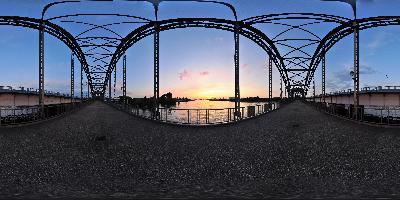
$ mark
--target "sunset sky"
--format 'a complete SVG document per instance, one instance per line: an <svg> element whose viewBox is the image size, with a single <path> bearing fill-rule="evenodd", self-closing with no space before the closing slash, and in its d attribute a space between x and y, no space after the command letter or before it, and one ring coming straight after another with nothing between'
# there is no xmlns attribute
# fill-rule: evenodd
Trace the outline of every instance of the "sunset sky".
<svg viewBox="0 0 400 200"><path fill-rule="evenodd" d="M172 92L174 96L201 98L222 97L234 96L234 71L233 64L234 46L233 33L210 29L191 28L167 31L160 33L160 93ZM38 30L5 26L0 26L0 68L1 74L0 85L20 86L38 88ZM372 29L361 32L361 86L400 85L399 78L400 27L394 26ZM352 18L352 10L347 4L314 0L225 0L236 7L239 19L266 14L290 12L309 12L331 14ZM240 85L242 97L253 96L267 97L267 68L268 55L250 40L241 36L240 51ZM153 37L147 37L130 48L127 53L127 87L129 96L140 97L153 95ZM65 93L69 93L70 57L70 50L54 37L47 35L45 54L46 64L45 89ZM56 6L46 14L46 18L64 14L83 13L115 13L135 15L154 19L151 4L143 2L113 1L115 2L86 2ZM327 91L333 91L350 88L352 84L349 73L353 64L353 37L349 36L340 42L327 53ZM209 17L233 19L230 10L223 6L203 3L183 2L165 2L160 5L160 20L181 17ZM10 15L40 18L41 10L50 1L28 0L1 0L0 15ZM394 0L359 0L358 5L358 18L383 15L399 15L400 1ZM140 25L117 25L111 28L124 36ZM279 73L274 68L273 77L273 95L279 97ZM260 25L256 25L268 36L275 34L283 28ZM82 27L55 21L74 35L81 31ZM122 59L118 66L117 83L118 93L122 84ZM97 17L93 19L87 18L83 20L101 24L113 19ZM316 28L316 33L322 36L334 26L329 25L323 29ZM316 74L317 94L320 92L321 78L319 68ZM76 72L76 93L78 93L80 71L78 64Z"/></svg>

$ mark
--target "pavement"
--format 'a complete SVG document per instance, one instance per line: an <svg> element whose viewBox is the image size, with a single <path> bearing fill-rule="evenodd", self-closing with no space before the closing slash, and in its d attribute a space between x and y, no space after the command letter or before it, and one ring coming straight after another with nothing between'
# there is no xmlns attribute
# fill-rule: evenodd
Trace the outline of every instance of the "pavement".
<svg viewBox="0 0 400 200"><path fill-rule="evenodd" d="M381 128L358 124L327 115L301 102L297 101L258 118L233 124L209 127L184 127L145 120L131 116L100 102L95 102L79 111L46 122L15 128L0 128L0 198L131 198L400 198L400 128Z"/></svg>

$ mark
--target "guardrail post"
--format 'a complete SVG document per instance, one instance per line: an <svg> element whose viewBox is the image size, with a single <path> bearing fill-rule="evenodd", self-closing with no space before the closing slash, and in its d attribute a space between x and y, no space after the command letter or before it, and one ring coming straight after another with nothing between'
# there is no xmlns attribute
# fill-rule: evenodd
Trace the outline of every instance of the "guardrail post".
<svg viewBox="0 0 400 200"><path fill-rule="evenodd" d="M190 124L190 110L188 108L187 113L188 116L187 117L187 123Z"/></svg>

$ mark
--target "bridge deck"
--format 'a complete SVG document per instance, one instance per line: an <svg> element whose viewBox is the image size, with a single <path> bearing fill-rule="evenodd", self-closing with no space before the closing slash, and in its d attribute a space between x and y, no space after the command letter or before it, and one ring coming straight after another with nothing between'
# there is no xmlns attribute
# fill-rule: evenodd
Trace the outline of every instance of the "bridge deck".
<svg viewBox="0 0 400 200"><path fill-rule="evenodd" d="M82 110L64 117L39 124L17 128L0 128L0 197L19 196L42 197L40 196L112 197L140 197L147 196L160 197L203 196L248 197L379 197L400 197L400 133L398 129L386 129L364 126L331 117L299 102L295 102L277 111L261 117L236 124L217 127L180 127L156 123L135 118L96 101ZM106 136L104 141L100 138L96 136Z"/></svg>

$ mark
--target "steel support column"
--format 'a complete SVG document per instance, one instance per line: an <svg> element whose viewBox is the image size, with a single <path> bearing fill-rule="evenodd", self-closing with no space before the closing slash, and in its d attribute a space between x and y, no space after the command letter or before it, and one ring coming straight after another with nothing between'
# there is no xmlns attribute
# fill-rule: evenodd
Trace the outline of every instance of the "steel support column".
<svg viewBox="0 0 400 200"><path fill-rule="evenodd" d="M315 76L313 79L313 101L315 102L316 91L315 90Z"/></svg>
<svg viewBox="0 0 400 200"><path fill-rule="evenodd" d="M239 54L239 36L240 36L238 32L239 27L236 27L236 29L234 33L235 51L234 57L235 73L235 108L234 117L235 121L241 119L240 104L240 80L239 82L240 74L239 69L240 65Z"/></svg>
<svg viewBox="0 0 400 200"><path fill-rule="evenodd" d="M123 102L125 106L127 104L126 93L126 55L124 55L123 58L123 85L122 89L123 95Z"/></svg>
<svg viewBox="0 0 400 200"><path fill-rule="evenodd" d="M353 118L358 120L359 118L358 114L359 100L359 30L357 21L355 21L353 22L354 34L354 78L353 76L354 84L354 105Z"/></svg>
<svg viewBox="0 0 400 200"><path fill-rule="evenodd" d="M287 86L285 85L284 89L285 97L287 98L288 97L287 90Z"/></svg>
<svg viewBox="0 0 400 200"><path fill-rule="evenodd" d="M271 102L272 100L272 67L273 61L271 56L269 56L268 72L268 80L269 84L268 85L268 97Z"/></svg>
<svg viewBox="0 0 400 200"><path fill-rule="evenodd" d="M154 95L153 99L154 103L153 113L153 117L154 119L158 119L159 115L158 101L159 99L159 35L158 24L155 24L154 43Z"/></svg>
<svg viewBox="0 0 400 200"><path fill-rule="evenodd" d="M45 68L44 63L44 32L45 22L41 22L41 27L39 31L39 101L40 113L41 117L44 117L44 66Z"/></svg>
<svg viewBox="0 0 400 200"><path fill-rule="evenodd" d="M111 71L108 76L109 76L108 82L109 80L108 85L108 90L109 88L108 95L109 96L108 99L110 102L112 98L112 84L111 86L112 80L112 71Z"/></svg>
<svg viewBox="0 0 400 200"><path fill-rule="evenodd" d="M89 81L88 79L87 82L87 92L88 90L87 95L88 100L89 98L90 90Z"/></svg>
<svg viewBox="0 0 400 200"><path fill-rule="evenodd" d="M115 65L114 68L114 80L113 91L114 95L113 95L115 98L116 94L116 77L117 69L117 65Z"/></svg>
<svg viewBox="0 0 400 200"><path fill-rule="evenodd" d="M324 49L323 48L322 63L322 100L325 104L326 101L325 99L326 93L326 53Z"/></svg>
<svg viewBox="0 0 400 200"><path fill-rule="evenodd" d="M83 67L81 63L80 67L81 65L80 80L80 99L82 103L83 100Z"/></svg>
<svg viewBox="0 0 400 200"><path fill-rule="evenodd" d="M70 93L71 103L75 102L74 101L74 55L75 54L71 53L71 68L70 77L71 75L70 79L71 83L70 86L71 84Z"/></svg>
<svg viewBox="0 0 400 200"><path fill-rule="evenodd" d="M283 97L283 88L282 77L280 77L280 99L284 98Z"/></svg>

